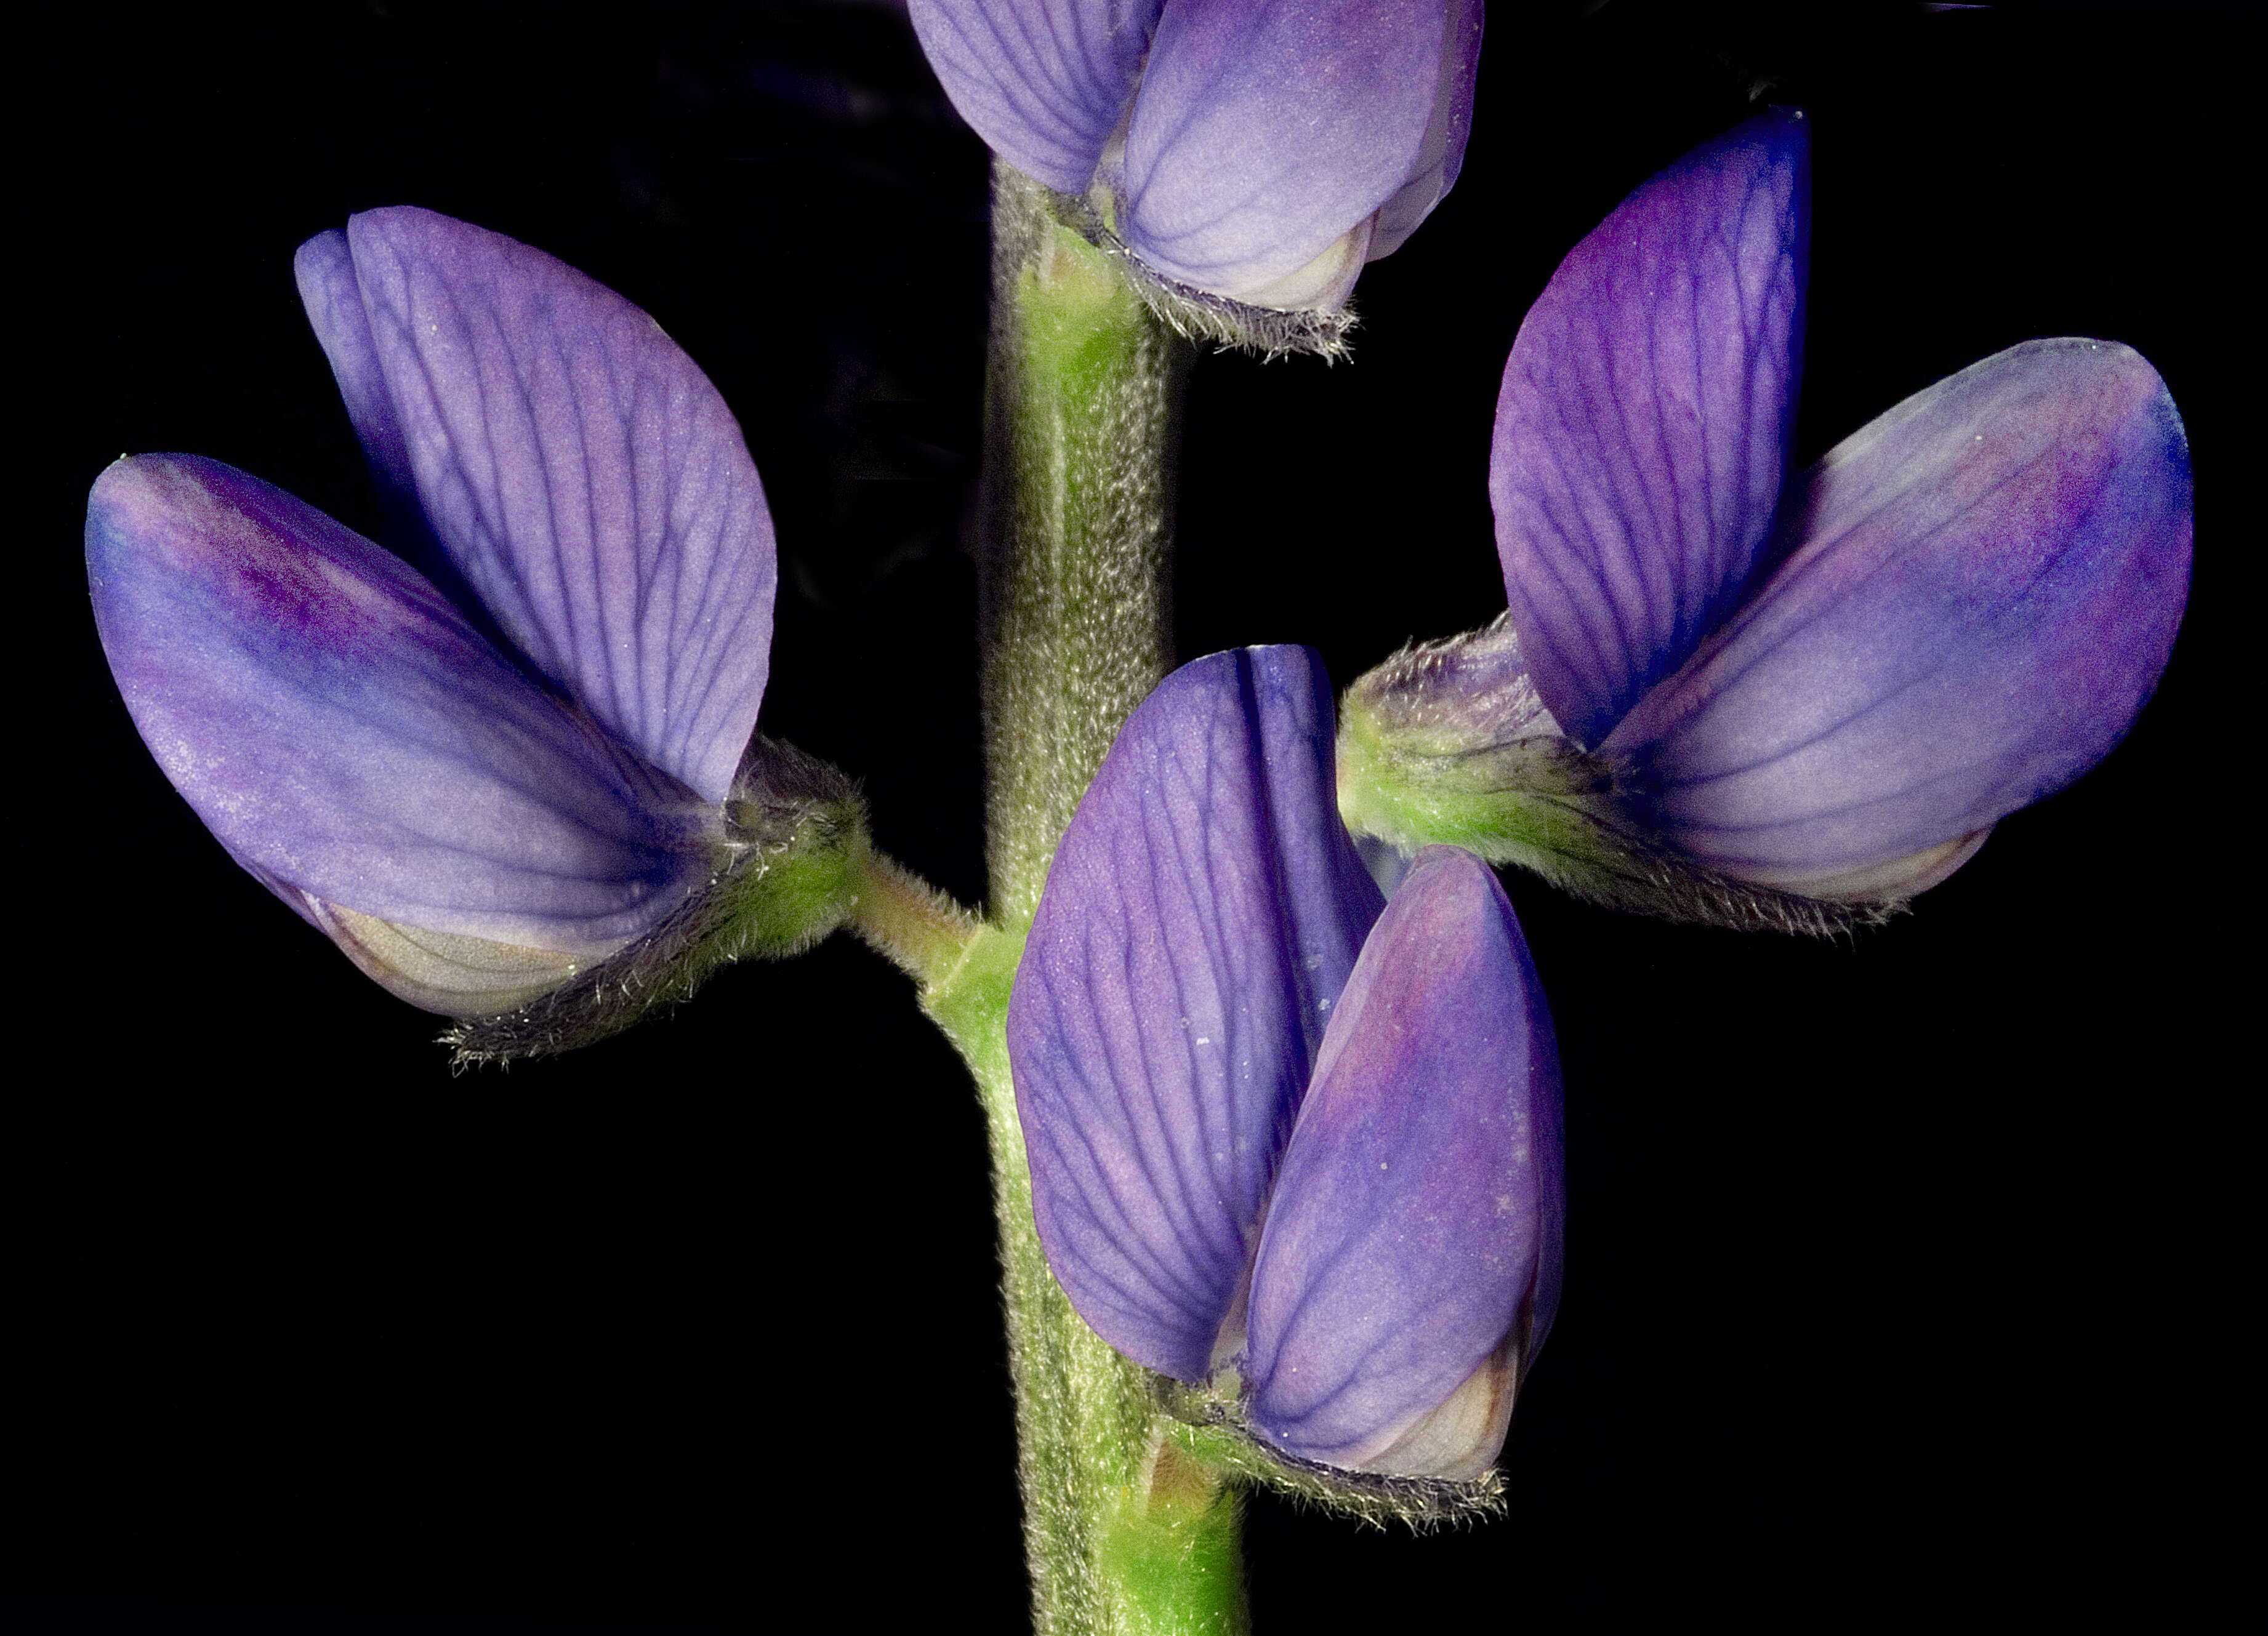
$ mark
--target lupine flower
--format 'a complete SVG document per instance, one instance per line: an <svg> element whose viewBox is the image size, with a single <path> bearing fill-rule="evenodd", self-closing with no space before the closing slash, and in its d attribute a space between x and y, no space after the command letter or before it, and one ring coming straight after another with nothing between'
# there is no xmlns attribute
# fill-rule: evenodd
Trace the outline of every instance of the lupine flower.
<svg viewBox="0 0 2268 1636"><path fill-rule="evenodd" d="M169 778L237 861L388 988L418 1005L461 1016L502 1011L545 993L681 914L748 849L745 789L736 789L766 679L776 569L772 533L758 476L725 405L690 359L640 310L551 257L501 236L418 209L368 213L301 247L299 290L394 519L463 598L461 606L399 557L256 478L195 456L122 459L94 484L85 538L94 609L107 655L135 722Z"/></svg>
<svg viewBox="0 0 2268 1636"><path fill-rule="evenodd" d="M1397 249L1454 182L1466 143L1483 22L1481 0L912 0L910 17L954 106L1002 158L1058 193L1085 197L1142 266L1171 282L1254 306L1325 310L1344 304L1364 264Z"/></svg>
<svg viewBox="0 0 2268 1636"><path fill-rule="evenodd" d="M1795 400L1808 246L1808 130L1800 113L1773 112L1691 154L1639 189L1568 256L1522 325L1505 372L1491 458L1491 491L1510 605L1506 626L1405 658L1372 686L1363 712L1371 752L1433 766L1447 811L1490 779L1541 798L1549 814L1506 850L1611 897L1657 865L1779 894L1858 904L1892 903L1939 882L1973 853L1997 819L2072 782L2123 737L2164 669L2185 600L2191 545L2191 479L2184 431L2163 382L2130 348L2085 339L2029 341L1920 392L1847 439L1781 491ZM1441 836L1413 807L1354 819L1404 844Z"/></svg>
<svg viewBox="0 0 2268 1636"><path fill-rule="evenodd" d="M1329 691L1319 661L1304 648L1265 648L1211 656L1172 674L1126 723L1058 849L1012 991L1008 1040L1042 1248L1077 1311L1111 1346L1164 1376L1241 1390L1243 1423L1274 1454L1353 1471L1470 1479L1485 1472L1502 1444L1514 1387L1545 1336L1557 1302L1562 1218L1558 1081L1550 1023L1519 927L1492 874L1469 853L1429 848L1384 908L1332 809Z"/></svg>

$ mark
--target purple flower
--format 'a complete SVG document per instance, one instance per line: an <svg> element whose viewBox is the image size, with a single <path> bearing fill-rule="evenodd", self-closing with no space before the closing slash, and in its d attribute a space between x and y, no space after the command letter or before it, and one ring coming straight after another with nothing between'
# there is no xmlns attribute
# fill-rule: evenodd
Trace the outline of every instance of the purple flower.
<svg viewBox="0 0 2268 1636"><path fill-rule="evenodd" d="M1244 1422L1276 1454L1356 1471L1469 1479L1484 1474L1502 1445L1514 1387L1547 1332L1557 1302L1562 1216L1558 1080L1550 1023L1518 924L1491 871L1470 855L1444 847L1423 852L1390 904L1384 905L1334 814L1328 679L1308 649L1278 647L1212 655L1172 674L1126 723L1058 849L1013 988L1008 1038L1041 1240L1056 1275L1086 1324L1128 1357L1177 1381L1241 1388Z"/></svg>
<svg viewBox="0 0 2268 1636"><path fill-rule="evenodd" d="M1510 627L1405 657L1365 690L1365 751L1404 783L1351 792L1349 811L1399 844L1490 829L1506 840L1491 856L1528 862L1595 896L1672 913L1822 925L1801 903L1881 906L1932 886L1970 855L1996 820L2082 775L2123 737L2163 671L2184 604L2191 549L2191 481L2184 431L2163 382L2130 348L2090 339L2031 341L1980 362L1892 408L1782 489L1797 385L1808 241L1808 125L1783 110L1754 120L1652 179L1569 254L1523 323L1506 366L1495 428L1491 480Z"/></svg>
<svg viewBox="0 0 2268 1636"><path fill-rule="evenodd" d="M776 572L772 533L758 476L725 403L685 354L637 308L549 256L496 234L418 209L363 214L299 250L298 286L395 522L437 551L436 570L469 593L461 607L400 558L257 479L196 456L122 459L94 484L85 538L94 609L107 655L136 723L170 779L234 858L387 987L420 1006L465 1016L509 1009L652 932L727 867L738 844L725 809L765 686Z"/></svg>
<svg viewBox="0 0 2268 1636"><path fill-rule="evenodd" d="M1465 147L1483 22L1481 0L911 0L911 19L954 106L1002 158L1057 193L1086 196L1140 262L1167 280L1251 305L1319 310L1343 305L1364 264L1395 250L1454 184Z"/></svg>

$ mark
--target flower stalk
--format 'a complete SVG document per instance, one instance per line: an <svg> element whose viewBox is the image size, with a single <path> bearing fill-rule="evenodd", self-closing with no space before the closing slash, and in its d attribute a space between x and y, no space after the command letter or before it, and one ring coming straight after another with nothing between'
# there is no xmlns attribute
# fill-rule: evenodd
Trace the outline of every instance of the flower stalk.
<svg viewBox="0 0 2268 1636"><path fill-rule="evenodd" d="M974 945L989 933L980 920L896 861L870 846L862 833L847 870L848 882L843 901L843 925L913 978L926 994L950 980L968 957Z"/></svg>

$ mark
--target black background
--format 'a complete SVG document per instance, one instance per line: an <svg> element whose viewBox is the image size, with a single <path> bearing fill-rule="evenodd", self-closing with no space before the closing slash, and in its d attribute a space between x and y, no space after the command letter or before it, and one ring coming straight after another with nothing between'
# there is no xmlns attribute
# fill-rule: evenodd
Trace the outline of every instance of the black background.
<svg viewBox="0 0 2268 1636"><path fill-rule="evenodd" d="M784 570L766 725L864 780L880 843L967 901L983 890L969 516L981 392L984 154L947 107L888 5L368 4L42 14L14 49L12 349L19 358L18 684L18 1076L6 1104L6 1581L26 1628L260 1631L1016 1628L1025 1599L979 1118L958 1068L894 972L844 938L794 964L736 969L677 1017L561 1062L452 1078L426 1016L388 999L226 860L156 771L108 684L87 614L78 543L85 487L122 451L192 450L243 466L368 531L372 497L289 274L292 248L358 209L416 202L546 247L646 307L711 374L740 418L771 496ZM1365 274L1352 365L1204 359L1186 415L1177 595L1182 655L1249 642L1311 642L1343 686L1403 641L1476 626L1503 606L1484 483L1496 382L1519 317L1566 248L1643 177L1770 99L1815 119L1815 239L1800 458L1974 358L2036 334L2115 337L2155 362L2188 420L2199 489L2192 612L2158 697L2124 745L2075 789L2007 822L1976 861L1889 928L1824 945L1647 925L1511 883L1559 1025L1567 1086L1571 1222L1565 1302L1507 1445L1508 1520L1425 1541L1254 1504L1248 1566L1258 1628L1863 1628L1925 1611L2035 1625L2185 1624L2238 1537L2212 1479L2241 1458L2233 1315L2250 1303L2249 1070L2222 1060L2255 885L2251 718L2260 270L2239 234L2260 200L2259 27L2210 7L2122 11L1616 4L1493 8L1464 180L1406 250Z"/></svg>

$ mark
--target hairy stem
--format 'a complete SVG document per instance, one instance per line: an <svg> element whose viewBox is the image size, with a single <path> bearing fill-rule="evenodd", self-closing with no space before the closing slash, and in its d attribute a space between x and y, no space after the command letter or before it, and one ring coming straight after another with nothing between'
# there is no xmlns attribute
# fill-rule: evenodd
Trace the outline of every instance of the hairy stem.
<svg viewBox="0 0 2268 1636"><path fill-rule="evenodd" d="M1018 1409L1020 1468L1035 1629L1048 1636L1237 1636L1248 1630L1240 1551L1238 1497L1213 1470L1180 1453L1143 1372L1108 1347L1079 1318L1049 1271L1033 1221L1030 1180L1007 1061L1005 1028L1010 991L1023 935L987 928L950 978L924 993L924 1006L965 1055L977 1081L993 1150L996 1214L1000 1223L1004 1295Z"/></svg>
<svg viewBox="0 0 2268 1636"><path fill-rule="evenodd" d="M851 859L843 924L914 979L926 993L951 976L967 957L972 943L983 931L982 921L894 859L871 847L862 837Z"/></svg>
<svg viewBox="0 0 2268 1636"><path fill-rule="evenodd" d="M1035 1628L1049 1636L1247 1631L1235 1494L1175 1449L1144 1373L1106 1346L1078 1318L1049 1269L1033 1220L1030 1183L1005 1038L1010 987L1053 852L1121 723L1163 676L1169 661L1170 459L1189 347L1162 326L1107 256L1057 219L1055 196L1004 165L995 165L993 312L988 385L982 599L991 918L950 971L926 982L924 1003L971 1064L990 1133Z"/></svg>
<svg viewBox="0 0 2268 1636"><path fill-rule="evenodd" d="M988 767L988 820L993 916L1005 926L1028 925L1053 850L1121 723L1163 677L1170 660L1171 457L1190 345L1167 330L1126 282L1115 260L1055 218L1052 194L1000 163L995 167L993 313L988 383L981 631Z"/></svg>

